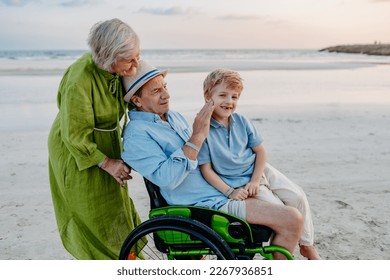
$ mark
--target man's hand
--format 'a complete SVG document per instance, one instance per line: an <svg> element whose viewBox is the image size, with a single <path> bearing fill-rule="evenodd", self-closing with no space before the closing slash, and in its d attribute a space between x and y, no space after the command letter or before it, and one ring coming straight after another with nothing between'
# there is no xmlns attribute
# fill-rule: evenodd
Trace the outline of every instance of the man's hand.
<svg viewBox="0 0 390 280"><path fill-rule="evenodd" d="M193 123L193 133L189 141L199 147L201 146L208 135L209 134L210 124L211 117L214 110L214 104L213 100L211 100L205 104L196 116Z"/></svg>
<svg viewBox="0 0 390 280"><path fill-rule="evenodd" d="M204 140L205 140L209 133L210 127L210 121L212 114L214 110L214 102L211 100L205 104L196 116L193 123L193 132L191 136L188 141L199 148L203 145ZM193 160L197 159L198 151L186 145L182 147L184 153L189 159Z"/></svg>

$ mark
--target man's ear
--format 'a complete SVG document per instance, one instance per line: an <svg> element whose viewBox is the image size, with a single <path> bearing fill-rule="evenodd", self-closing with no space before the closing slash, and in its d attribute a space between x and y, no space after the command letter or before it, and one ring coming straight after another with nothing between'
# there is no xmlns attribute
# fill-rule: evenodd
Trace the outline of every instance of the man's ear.
<svg viewBox="0 0 390 280"><path fill-rule="evenodd" d="M133 95L130 99L130 100L137 108L140 107L141 107L141 103L139 97L135 95Z"/></svg>

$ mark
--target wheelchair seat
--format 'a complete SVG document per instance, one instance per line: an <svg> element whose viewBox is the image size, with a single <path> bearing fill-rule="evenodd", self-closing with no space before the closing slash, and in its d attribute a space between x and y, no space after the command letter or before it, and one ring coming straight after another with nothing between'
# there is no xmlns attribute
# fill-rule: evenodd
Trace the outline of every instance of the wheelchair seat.
<svg viewBox="0 0 390 280"><path fill-rule="evenodd" d="M225 212L211 209L193 206L169 206L168 204L161 194L159 187L144 177L145 184L150 200L150 204L151 210L149 214L150 218L167 215L182 216L196 220L208 226L218 233L225 241L233 246L239 246L242 242L249 246L258 246L265 242L269 241L273 233L271 228L261 225L255 225L247 223L245 220Z"/></svg>

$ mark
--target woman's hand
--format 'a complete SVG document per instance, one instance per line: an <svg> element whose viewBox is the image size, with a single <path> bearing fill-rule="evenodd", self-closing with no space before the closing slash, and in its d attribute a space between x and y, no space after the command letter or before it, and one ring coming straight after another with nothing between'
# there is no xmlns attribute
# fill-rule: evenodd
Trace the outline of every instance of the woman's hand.
<svg viewBox="0 0 390 280"><path fill-rule="evenodd" d="M102 169L111 175L121 186L125 185L127 180L132 179L132 176L130 175L131 171L131 168L129 167L121 160L106 158L102 165L101 164L101 169Z"/></svg>

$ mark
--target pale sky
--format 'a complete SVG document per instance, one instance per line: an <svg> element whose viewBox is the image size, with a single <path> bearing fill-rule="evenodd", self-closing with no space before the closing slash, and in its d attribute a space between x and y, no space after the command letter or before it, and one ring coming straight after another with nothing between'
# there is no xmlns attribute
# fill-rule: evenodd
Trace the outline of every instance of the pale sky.
<svg viewBox="0 0 390 280"><path fill-rule="evenodd" d="M141 47L146 49L183 48L254 48L310 48L317 49L339 44L372 43L376 42L390 43L390 0L137 0L0 0L0 50L53 49L87 49L86 40L91 26L98 21L114 18L118 18L128 23L137 33L141 40Z"/></svg>

